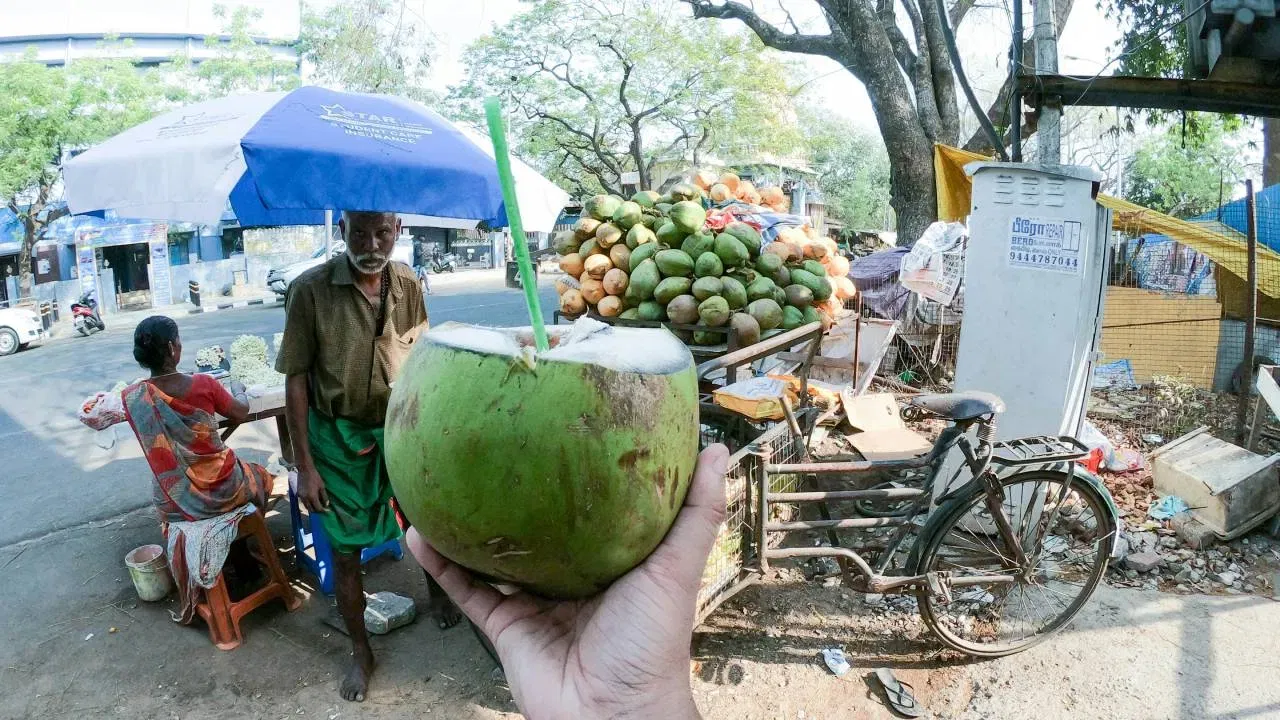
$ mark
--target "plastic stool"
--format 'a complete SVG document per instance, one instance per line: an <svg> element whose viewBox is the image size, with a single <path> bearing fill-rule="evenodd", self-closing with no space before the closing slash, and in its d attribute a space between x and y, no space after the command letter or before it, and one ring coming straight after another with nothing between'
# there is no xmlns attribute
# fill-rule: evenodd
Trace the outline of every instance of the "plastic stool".
<svg viewBox="0 0 1280 720"><path fill-rule="evenodd" d="M197 603L196 611L207 624L212 642L219 650L234 650L244 641L239 623L243 617L265 603L278 598L282 599L289 611L297 610L302 604L301 599L294 593L283 571L261 510L256 510L253 514L244 516L239 522L237 540L253 536L257 541L257 552L251 554L266 570L267 579L265 585L238 602L231 601L223 574L219 576L213 587L206 591L202 600Z"/></svg>
<svg viewBox="0 0 1280 720"><path fill-rule="evenodd" d="M289 499L296 554L299 565L307 570L317 578L321 592L329 596L334 594L333 549L321 522L313 522L309 513L305 512L297 496L295 475L290 473ZM396 560L402 559L403 551L398 538L374 547L362 549L359 559L362 565L385 554L389 554Z"/></svg>

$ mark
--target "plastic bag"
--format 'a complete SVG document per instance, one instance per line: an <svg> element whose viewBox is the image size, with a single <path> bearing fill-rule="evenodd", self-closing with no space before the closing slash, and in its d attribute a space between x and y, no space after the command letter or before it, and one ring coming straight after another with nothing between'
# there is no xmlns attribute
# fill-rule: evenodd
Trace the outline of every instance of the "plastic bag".
<svg viewBox="0 0 1280 720"><path fill-rule="evenodd" d="M963 224L938 222L929 226L910 251L902 258L899 270L899 283L924 297L944 305L950 305L955 297L963 279L964 265L964 249L969 232Z"/></svg>
<svg viewBox="0 0 1280 720"><path fill-rule="evenodd" d="M87 398L82 403L78 413L78 418L81 423L92 429L100 431L126 421L121 393L98 392Z"/></svg>
<svg viewBox="0 0 1280 720"><path fill-rule="evenodd" d="M1097 449L1101 451L1102 466L1108 466L1115 460L1115 449L1111 441L1095 426L1090 422L1086 421L1078 439L1091 450Z"/></svg>

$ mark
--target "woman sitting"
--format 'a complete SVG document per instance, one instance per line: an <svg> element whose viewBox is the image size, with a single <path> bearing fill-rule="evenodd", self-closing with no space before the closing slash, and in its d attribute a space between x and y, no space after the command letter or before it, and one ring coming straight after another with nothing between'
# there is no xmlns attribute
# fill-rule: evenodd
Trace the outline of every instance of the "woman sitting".
<svg viewBox="0 0 1280 720"><path fill-rule="evenodd" d="M126 388L122 394L126 417L140 443L155 480L154 498L167 542L169 564L180 592L182 607L180 622L189 622L194 615L196 595L201 587L208 589L219 576L230 544L235 538L238 522L250 503L264 511L273 479L263 467L239 460L218 435L218 415L238 424L247 418L249 407L242 389L235 396L209 375L178 372L182 349L176 321L163 315L144 319L134 331L134 357L152 376Z"/></svg>

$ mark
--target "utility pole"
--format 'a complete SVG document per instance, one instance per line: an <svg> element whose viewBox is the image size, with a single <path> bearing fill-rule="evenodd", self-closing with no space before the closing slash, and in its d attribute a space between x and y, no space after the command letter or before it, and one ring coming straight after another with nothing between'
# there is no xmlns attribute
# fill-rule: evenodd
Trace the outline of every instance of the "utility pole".
<svg viewBox="0 0 1280 720"><path fill-rule="evenodd" d="M1034 30L1035 68L1037 75L1058 75L1058 54L1055 17L1055 0L1034 0ZM1061 165L1061 122L1062 110L1060 101L1048 97L1041 105L1037 135L1040 163L1048 165Z"/></svg>

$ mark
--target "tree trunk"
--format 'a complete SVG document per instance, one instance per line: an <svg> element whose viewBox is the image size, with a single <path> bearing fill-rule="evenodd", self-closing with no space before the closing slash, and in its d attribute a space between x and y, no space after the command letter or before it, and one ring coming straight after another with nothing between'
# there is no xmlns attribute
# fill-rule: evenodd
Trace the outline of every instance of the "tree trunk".
<svg viewBox="0 0 1280 720"><path fill-rule="evenodd" d="M1280 119L1274 118L1265 118L1263 122L1264 143L1263 164L1263 186L1267 188L1280 182Z"/></svg>
<svg viewBox="0 0 1280 720"><path fill-rule="evenodd" d="M24 233L18 260L19 270L19 299L32 297L34 281L32 270L32 254L37 238L35 220L29 214L23 218L23 225ZM10 298L11 302L16 299Z"/></svg>
<svg viewBox="0 0 1280 720"><path fill-rule="evenodd" d="M912 245L936 218L937 210L932 144L920 122L905 81L890 53L870 60L862 67L860 75L869 95L889 159L890 169L890 203L896 214L899 244Z"/></svg>
<svg viewBox="0 0 1280 720"><path fill-rule="evenodd" d="M643 190L651 189L650 175L644 159L642 140L641 127L638 120L632 120L630 124L632 132L631 153L639 178L636 189ZM625 187L625 183L619 177L619 184Z"/></svg>

